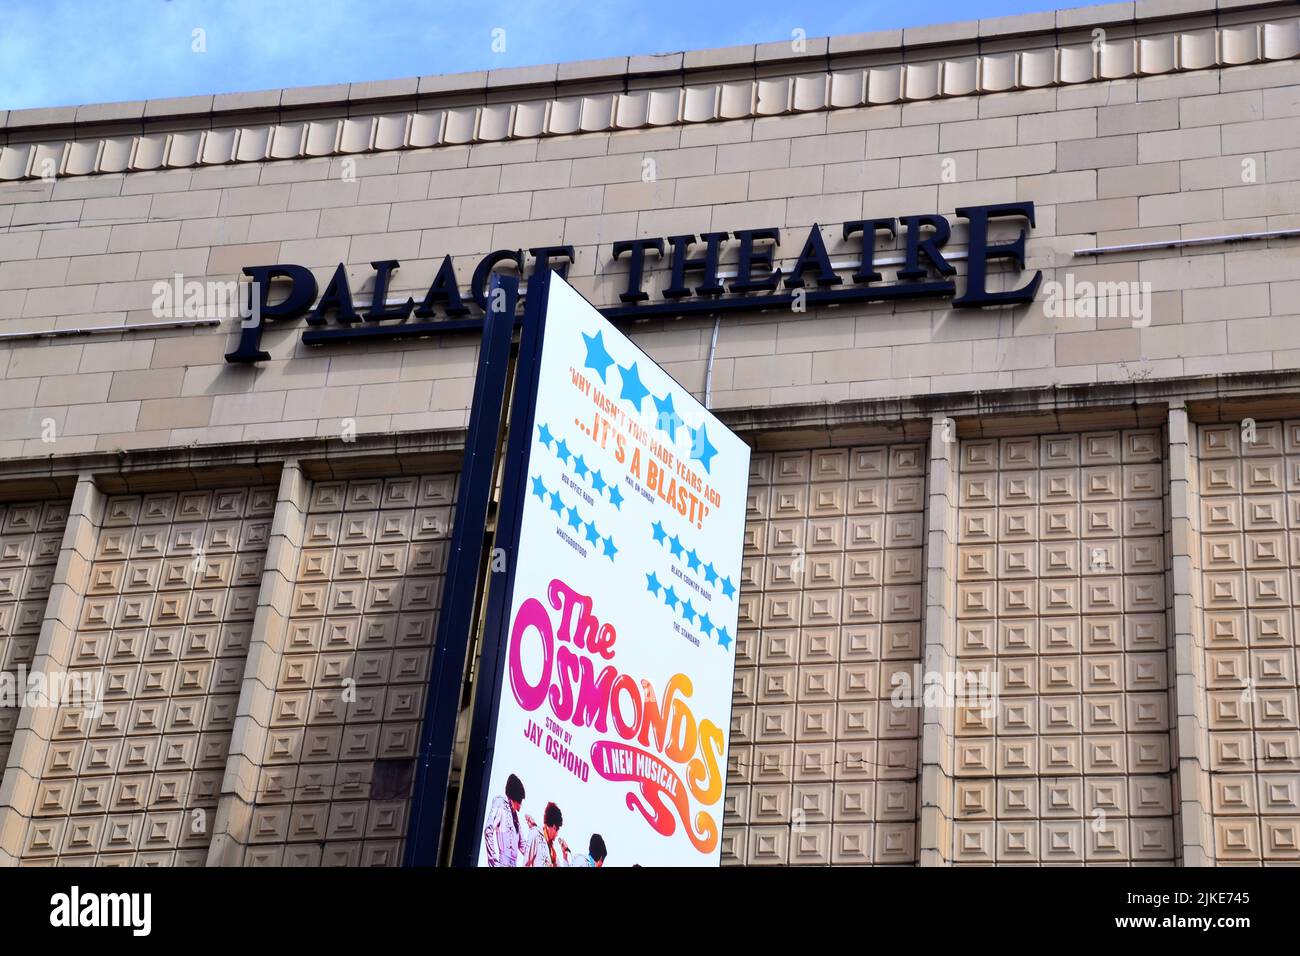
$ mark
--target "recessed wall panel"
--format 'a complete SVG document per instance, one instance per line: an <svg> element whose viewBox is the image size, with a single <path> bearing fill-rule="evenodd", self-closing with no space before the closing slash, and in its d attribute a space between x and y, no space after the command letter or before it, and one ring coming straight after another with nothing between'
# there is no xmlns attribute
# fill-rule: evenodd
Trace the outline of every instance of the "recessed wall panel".
<svg viewBox="0 0 1300 956"><path fill-rule="evenodd" d="M957 544L956 627L957 678L989 691L955 707L953 859L956 863L1013 864L1173 863L1176 853L1171 777L1171 706L1167 633L1164 442L1160 429L1150 429L967 440L960 443Z"/></svg>
<svg viewBox="0 0 1300 956"><path fill-rule="evenodd" d="M272 714L257 792L246 862L252 865L400 865L449 541L456 482L454 473L313 483L283 652L279 660Z"/></svg>
<svg viewBox="0 0 1300 956"><path fill-rule="evenodd" d="M4 770L20 712L31 683L26 678L32 662L68 515L68 504L63 501L29 501L0 504L0 674L7 675L9 699L0 700L0 775Z"/></svg>
<svg viewBox="0 0 1300 956"><path fill-rule="evenodd" d="M922 655L923 518L926 458L923 445L901 444L754 454L750 481L724 835L724 863L757 865L910 864L916 861L920 709L890 703L898 674L913 675Z"/></svg>
<svg viewBox="0 0 1300 956"><path fill-rule="evenodd" d="M1209 743L1210 798L1215 856L1220 863L1278 863L1300 860L1300 725L1297 721L1297 627L1300 623L1300 427L1300 421L1256 421L1198 426L1198 459L1205 712Z"/></svg>
<svg viewBox="0 0 1300 956"><path fill-rule="evenodd" d="M23 851L23 864L98 865L202 865L206 858L243 676L275 501L275 488L257 487L108 497L96 539L87 588L78 612L68 672L81 680L82 693L59 703Z"/></svg>

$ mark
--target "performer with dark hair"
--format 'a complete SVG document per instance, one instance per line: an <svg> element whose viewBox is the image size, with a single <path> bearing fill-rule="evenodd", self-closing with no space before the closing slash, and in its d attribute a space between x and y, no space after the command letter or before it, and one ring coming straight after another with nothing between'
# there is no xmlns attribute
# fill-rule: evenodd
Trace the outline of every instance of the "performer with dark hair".
<svg viewBox="0 0 1300 956"><path fill-rule="evenodd" d="M546 805L542 827L533 829L526 840L519 864L521 866L556 867L568 865L570 851L567 845L558 835L563 822L563 817L559 807L552 802Z"/></svg>
<svg viewBox="0 0 1300 956"><path fill-rule="evenodd" d="M599 868L603 866L607 856L607 849L601 834L595 833L590 837L588 854L576 854L568 865L572 867L592 867Z"/></svg>
<svg viewBox="0 0 1300 956"><path fill-rule="evenodd" d="M505 792L494 797L489 808L484 834L484 841L488 866L513 867L517 865L524 847L524 839L518 815L526 790L517 775L511 774L506 781ZM530 827L534 824L530 818L525 818Z"/></svg>

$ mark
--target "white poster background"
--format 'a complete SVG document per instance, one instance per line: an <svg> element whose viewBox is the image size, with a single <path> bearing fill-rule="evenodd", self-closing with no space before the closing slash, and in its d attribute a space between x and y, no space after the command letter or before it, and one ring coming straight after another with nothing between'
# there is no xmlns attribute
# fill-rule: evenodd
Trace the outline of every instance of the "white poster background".
<svg viewBox="0 0 1300 956"><path fill-rule="evenodd" d="M552 276L528 470L528 486L515 565L488 799L504 794L508 775L517 774L526 790L518 822L526 842L530 816L540 828L548 801L560 807L564 821L559 835L573 855L586 854L591 833L600 833L608 849L607 866L717 865L719 860L750 449L558 276ZM676 764L654 745L621 737L612 718L605 732L556 719L549 700L530 712L522 707L511 686L512 629L522 606L532 597L544 604L556 634L553 644L590 658L596 675L608 664L660 699L674 674L687 675L691 693L678 692L697 725L709 720L720 729L721 752L715 755L719 797L706 807L687 786L691 759ZM674 832L662 836L633 805L641 793L637 782L605 779L597 769L591 748L602 739L648 752L673 769L689 798L690 818L707 813L717 833L706 852L692 842L672 801L664 801ZM552 580L558 579L594 601L590 613L617 632L611 661L561 642L561 614L547 599ZM542 637L527 628L518 641L518 663L529 684L541 685L543 666ZM663 500L673 480L689 489L672 500L685 503L686 516ZM671 465L654 456L653 441L668 447ZM477 835L479 865L487 865L482 828ZM636 712L625 697L622 710L628 720ZM630 470L639 450L639 480ZM689 479L693 473L705 486L697 490ZM624 461L615 458L622 435ZM649 473L660 468L653 490Z"/></svg>

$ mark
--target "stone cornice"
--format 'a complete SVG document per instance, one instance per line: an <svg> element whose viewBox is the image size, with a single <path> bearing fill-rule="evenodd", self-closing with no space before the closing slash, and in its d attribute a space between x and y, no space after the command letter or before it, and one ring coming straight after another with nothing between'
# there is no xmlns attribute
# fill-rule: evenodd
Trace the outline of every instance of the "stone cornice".
<svg viewBox="0 0 1300 956"><path fill-rule="evenodd" d="M327 87L0 113L0 182L362 154L649 128L877 106L1231 67L1300 57L1300 23L1294 2L1223 0L1144 0L1126 3L907 30L694 52Z"/></svg>
<svg viewBox="0 0 1300 956"><path fill-rule="evenodd" d="M1105 428L1148 427L1163 420L1170 401L1185 403L1194 422L1240 421L1242 417L1294 417L1300 413L1300 370L1281 370L972 392L960 392L839 402L714 409L714 413L756 449L835 447L888 440L925 441L936 413L953 418L957 435L968 438ZM77 475L89 471L115 493L178 487L179 475L190 475L188 487L211 487L224 473L227 483L245 479L230 477L259 469L268 474L288 460L298 460L316 477L351 477L378 473L377 462L389 473L421 473L434 459L440 468L454 464L465 443L464 429L360 435L349 443L336 438L292 439L260 442L51 455L43 459L0 459L0 502L66 492Z"/></svg>

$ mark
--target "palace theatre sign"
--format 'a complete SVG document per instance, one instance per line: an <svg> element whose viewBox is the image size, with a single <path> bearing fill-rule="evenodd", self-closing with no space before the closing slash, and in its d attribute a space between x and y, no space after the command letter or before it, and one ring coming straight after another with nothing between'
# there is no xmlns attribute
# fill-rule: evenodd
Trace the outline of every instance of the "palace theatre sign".
<svg viewBox="0 0 1300 956"><path fill-rule="evenodd" d="M1015 241L989 243L989 225L997 219L1021 219L1034 226L1032 201L956 208L968 231L966 286L959 297L952 277L957 271L941 252L953 229L944 216L923 215L845 222L842 227L843 239L860 242L861 254L847 278L832 265L819 224L812 226L793 265L786 272L775 266L781 231L775 228L627 240L612 244L613 259L627 262L627 278L620 305L602 310L608 319L675 318L806 305L821 305L922 297L951 297L953 307L1001 306L1032 301L1042 276L1039 271L1023 286L1002 291L987 289L988 263L1008 259L1023 271L1026 230L1022 227ZM397 260L374 261L375 279L367 309L358 312L343 263L339 265L320 297L314 275L303 266L285 264L245 267L259 301L243 324L238 347L226 356L227 362L248 363L271 358L260 346L265 323L303 318L310 327L302 336L305 344L426 336L481 327L482 318L469 317L469 301L486 310L488 278L498 266L512 265L522 275L525 266L523 250L497 250L484 257L474 270L467 302L456 277L450 255L445 257L423 300L389 304L386 297ZM893 282L885 283L873 264L877 235L903 236L903 260ZM572 245L529 249L535 269L552 269L562 274L575 255ZM651 302L644 288L647 263L649 258L668 261L670 277L659 301ZM738 242L736 276L724 285L718 274L723 245ZM270 302L273 286L286 290L278 301Z"/></svg>

